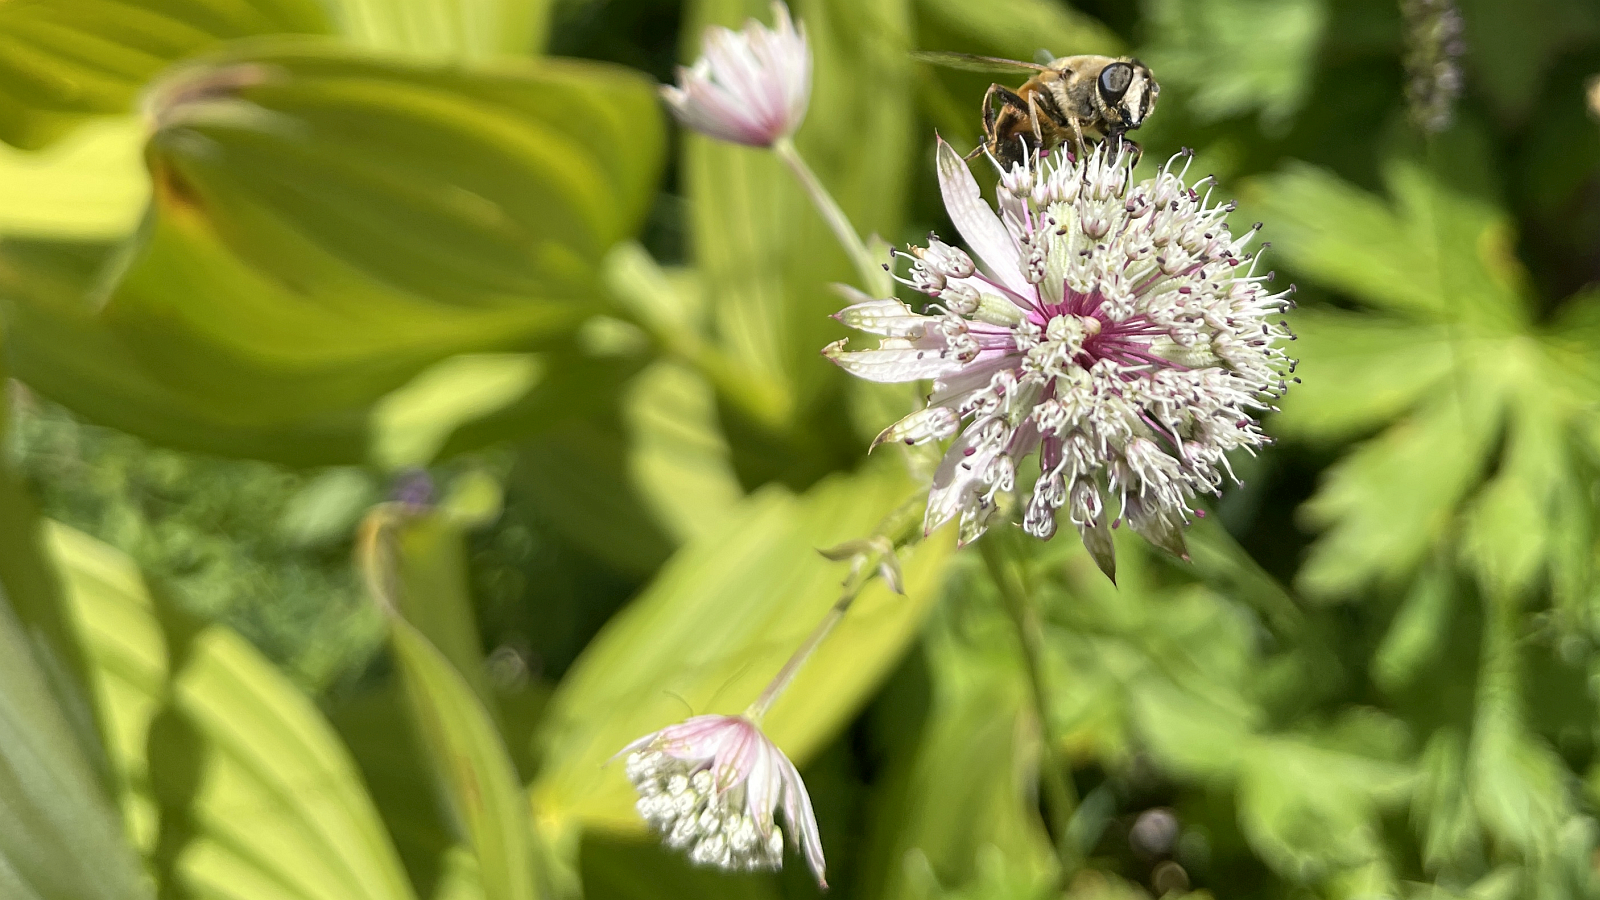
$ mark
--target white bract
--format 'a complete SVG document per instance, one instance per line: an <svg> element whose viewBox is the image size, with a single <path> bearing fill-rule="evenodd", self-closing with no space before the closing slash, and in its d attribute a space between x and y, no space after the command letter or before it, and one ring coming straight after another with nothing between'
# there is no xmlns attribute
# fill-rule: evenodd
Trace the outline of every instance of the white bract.
<svg viewBox="0 0 1600 900"><path fill-rule="evenodd" d="M803 27L797 30L782 2L773 4L775 27L771 29L752 19L740 33L721 27L708 28L703 39L703 54L692 67L679 69L678 86L662 87L662 94L682 124L709 137L750 146L765 147L793 134L805 117L811 88L811 58Z"/></svg>
<svg viewBox="0 0 1600 900"><path fill-rule="evenodd" d="M670 847L686 851L692 862L732 871L780 869L783 861L784 833L773 817L780 804L785 820L819 885L825 887L823 850L810 799L797 769L754 723L741 716L701 715L640 738L625 748L627 775L640 795L635 808Z"/></svg>
<svg viewBox="0 0 1600 900"><path fill-rule="evenodd" d="M1233 204L1212 204L1208 179L1190 187L1170 160L1153 179L1134 183L1125 151L1101 146L1079 161L1062 152L1004 172L997 190L999 213L982 200L978 184L958 154L941 140L938 149L939 180L948 215L978 260L934 237L926 248L912 248L908 284L934 299L921 314L897 299L859 299L836 316L847 325L882 338L878 349L849 351L843 340L824 353L852 374L882 383L933 379L928 406L886 429L877 440L915 444L955 437L934 476L924 523L928 532L957 517L963 543L981 536L993 518L998 496L1015 489L1023 461L1036 453L1038 470L1021 524L1034 536L1051 538L1062 506L1107 575L1114 574L1110 529L1123 521L1157 545L1181 556L1194 495L1220 492L1231 450L1252 450L1269 441L1252 417L1284 392L1292 362L1278 345L1292 336L1283 322L1268 319L1289 307L1288 292L1269 293L1248 248L1258 226L1235 238L1225 220Z"/></svg>

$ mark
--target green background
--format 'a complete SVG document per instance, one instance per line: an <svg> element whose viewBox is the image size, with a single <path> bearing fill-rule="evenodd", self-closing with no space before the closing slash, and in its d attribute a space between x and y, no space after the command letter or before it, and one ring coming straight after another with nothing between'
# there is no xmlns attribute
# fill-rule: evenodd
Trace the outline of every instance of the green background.
<svg viewBox="0 0 1600 900"><path fill-rule="evenodd" d="M866 535L918 490L916 459L866 445L918 399L909 389L852 382L820 356L852 267L789 174L771 155L679 133L654 93L696 50L701 29L771 12L737 0L0 0L0 323L6 391L0 537L0 898L20 900L525 900L816 896L806 869L738 876L693 869L645 835L614 752L631 739L696 713L742 710L833 600L846 570L813 551ZM1138 54L1162 83L1161 106L1139 134L1147 169L1186 146L1239 204L1235 228L1261 219L1279 284L1297 284L1298 384L1265 424L1276 445L1232 462L1242 478L1190 532L1190 563L1119 537L1119 586L1108 584L1070 533L1043 544L1008 529L992 537L1029 603L1044 687L1036 702L1000 592L976 556L942 533L902 553L907 595L873 584L765 723L807 776L837 900L1124 898L1202 893L1219 898L1568 898L1600 896L1600 121L1587 87L1600 71L1600 9L1590 0L1462 0L1465 89L1449 129L1425 136L1407 119L1402 11L1383 0L795 0L815 57L815 93L797 145L860 230L900 245L951 232L935 189L933 134L972 147L985 77L918 65L911 50ZM1076 800L1064 825L1039 800L1054 775ZM388 602L367 597L356 558L371 563Z"/></svg>

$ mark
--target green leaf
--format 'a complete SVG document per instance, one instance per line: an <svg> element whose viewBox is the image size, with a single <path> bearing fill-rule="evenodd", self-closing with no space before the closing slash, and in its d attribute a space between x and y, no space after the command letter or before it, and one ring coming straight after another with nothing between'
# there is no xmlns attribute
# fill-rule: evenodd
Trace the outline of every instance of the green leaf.
<svg viewBox="0 0 1600 900"><path fill-rule="evenodd" d="M1456 346L1450 329L1421 326L1370 315L1359 315L1318 308L1295 312L1293 324L1298 338L1292 349L1299 362L1296 372L1302 380L1281 400L1282 412L1271 419L1273 430L1315 441L1329 441L1360 436L1406 412L1431 391L1448 389L1447 377L1456 360Z"/></svg>
<svg viewBox="0 0 1600 900"><path fill-rule="evenodd" d="M545 764L533 791L540 813L559 827L580 823L620 830L638 830L632 793L619 767L604 764L628 742L696 712L738 711L751 702L837 598L844 571L814 551L867 535L911 494L912 486L894 467L871 467L854 476L832 475L800 498L771 485L745 499L726 524L683 547L642 594L610 621L563 680L547 714L541 736ZM940 533L902 555L908 595L892 595L879 580L870 585L764 721L768 735L802 765L859 706L913 638L938 586L950 550L949 535Z"/></svg>
<svg viewBox="0 0 1600 900"><path fill-rule="evenodd" d="M538 354L465 354L447 359L428 368L405 385L383 397L373 409L373 458L379 466L392 470L425 466L433 461L458 427L501 411L528 394L542 381L547 361Z"/></svg>
<svg viewBox="0 0 1600 900"><path fill-rule="evenodd" d="M625 399L623 413L631 434L628 472L667 533L681 544L718 528L734 513L744 493L730 464L728 447L717 420L714 394L704 380L682 364L663 361L640 373Z"/></svg>
<svg viewBox="0 0 1600 900"><path fill-rule="evenodd" d="M108 326L87 299L107 258L107 249L97 245L40 244L0 241L0 311L7 324L7 349L14 375L44 396L63 404L88 420L134 433L163 445L209 453L267 458L294 464L312 464L329 461L357 462L365 458L368 410L344 411L283 423L260 423L243 411L225 412L194 396L182 385L159 381L146 372L139 358Z"/></svg>
<svg viewBox="0 0 1600 900"><path fill-rule="evenodd" d="M1400 579L1409 574L1433 546L1450 535L1457 508L1482 476L1501 426L1497 398L1505 388L1487 378L1451 385L1389 431L1365 443L1328 470L1318 494L1302 508L1307 521L1326 528L1297 577L1297 583L1309 594L1330 597L1344 595L1375 579Z"/></svg>
<svg viewBox="0 0 1600 900"><path fill-rule="evenodd" d="M1039 812L1036 784L1041 744L1028 684L1017 653L1015 636L987 580L970 576L953 580L925 638L933 694L926 722L904 771L887 773L890 790L877 814L875 840L864 857L871 868L866 895L900 900L959 890L985 876L984 868L1001 871L1007 880L1045 889L1054 882L1058 866Z"/></svg>
<svg viewBox="0 0 1600 900"><path fill-rule="evenodd" d="M484 668L482 642L468 585L465 537L460 527L439 511L417 514L375 514L382 522L375 540L384 542L380 554L393 553L392 564L395 578L384 602L452 667L484 709L492 708L493 701Z"/></svg>
<svg viewBox="0 0 1600 900"><path fill-rule="evenodd" d="M599 268L608 248L639 225L651 193L661 149L658 102L644 78L597 64L543 62L472 71L366 60L337 49L277 45L188 67L157 89L159 128L148 151L157 186L154 217L134 246L115 258L74 270L47 291L22 277L4 279L5 294L23 312L13 333L22 377L41 380L40 390L93 418L184 447L228 450L297 463L362 461L373 404L440 360L459 353L560 347L601 303ZM158 407L149 425L126 409L131 399ZM86 342L106 352L85 355Z"/></svg>
<svg viewBox="0 0 1600 900"><path fill-rule="evenodd" d="M679 853L652 842L648 844L605 835L597 835L583 841L581 854L585 900L655 900L667 897L714 897L720 900L777 900L784 896L768 873L732 874L708 867L694 867Z"/></svg>
<svg viewBox="0 0 1600 900"><path fill-rule="evenodd" d="M988 53L1030 62L1041 48L1059 56L1082 54L1121 55L1124 44L1116 34L1091 17L1067 6L1042 0L994 0L980 5L954 0L918 0L919 24L930 23L951 34L975 41ZM929 49L966 49L941 47Z"/></svg>
<svg viewBox="0 0 1600 900"><path fill-rule="evenodd" d="M1465 514L1461 550L1464 565L1476 574L1485 592L1494 597L1520 596L1534 587L1557 540L1557 518L1561 498L1579 478L1565 450L1561 417L1544 385L1540 370L1542 359L1530 352L1523 361L1532 369L1517 380L1527 387L1509 404L1506 443L1498 471L1473 500Z"/></svg>
<svg viewBox="0 0 1600 900"><path fill-rule="evenodd" d="M101 727L89 691L90 671L81 637L63 600L61 574L46 554L41 520L35 501L7 459L0 459L0 597L8 602L55 699L58 710L71 727L80 752L94 770L100 788L113 792L116 788L101 736ZM0 398L0 438L5 438L11 422L10 392ZM6 357L0 352L0 384L6 377Z"/></svg>
<svg viewBox="0 0 1600 900"><path fill-rule="evenodd" d="M29 642L8 603L0 602L0 759L0 817L7 823L0 831L0 895L23 900L136 900L154 895L123 835L112 805L99 791L101 780L80 746L29 646Z"/></svg>
<svg viewBox="0 0 1600 900"><path fill-rule="evenodd" d="M1264 129L1281 133L1308 97L1327 12L1325 0L1159 0L1145 5L1154 39L1143 55L1164 82L1191 90L1190 106L1201 119L1219 119L1258 109Z"/></svg>
<svg viewBox="0 0 1600 900"><path fill-rule="evenodd" d="M53 550L68 579L70 601L95 667L94 692L107 724L111 753L130 788L129 817L136 835L157 829L151 859L164 885L199 900L268 894L288 900L410 900L414 895L353 762L315 706L233 631L222 626L189 625L158 609L130 561L112 549L66 527L57 525L50 534Z"/></svg>
<svg viewBox="0 0 1600 900"><path fill-rule="evenodd" d="M1447 567L1439 565L1425 565L1406 595L1399 610L1378 647L1372 662L1373 679L1384 689L1393 692L1410 683L1424 668L1437 661L1449 636L1449 617L1455 609L1455 584Z"/></svg>
<svg viewBox="0 0 1600 900"><path fill-rule="evenodd" d="M1310 882L1332 871L1358 868L1380 859L1384 852L1376 813L1379 803L1393 804L1404 796L1410 774L1401 766L1387 761L1316 746L1302 740L1268 739L1255 742L1246 752L1239 769L1238 799L1240 824L1256 850L1278 871L1301 882Z"/></svg>
<svg viewBox="0 0 1600 900"><path fill-rule="evenodd" d="M339 23L341 32L353 46L391 56L479 63L502 54L532 54L542 51L548 35L553 0L347 0L334 0L332 13Z"/></svg>
<svg viewBox="0 0 1600 900"><path fill-rule="evenodd" d="M145 136L143 123L130 115L89 121L47 150L27 151L0 145L0 193L7 201L0 209L0 235L77 240L121 239L133 231L150 198L150 182L142 164L141 150Z"/></svg>
<svg viewBox="0 0 1600 900"><path fill-rule="evenodd" d="M222 0L53 0L49 2L9 2L0 8L0 140L21 147L40 147L80 116L127 113L142 85L169 64L237 38L278 33L325 34L329 29L323 10L314 0L249 0L235 3Z"/></svg>
<svg viewBox="0 0 1600 900"><path fill-rule="evenodd" d="M1457 341L1482 336L1497 336L1526 327L1525 278L1514 252L1514 239L1507 215L1481 198L1442 184L1417 164L1396 159L1384 168L1394 204L1347 184L1330 173L1300 163L1252 183L1245 194L1267 223L1275 248L1292 267L1316 283L1341 291L1374 308L1415 320L1458 323L1461 329L1451 335ZM1467 147L1461 161L1466 179L1477 172Z"/></svg>
<svg viewBox="0 0 1600 900"><path fill-rule="evenodd" d="M538 895L531 815L514 766L487 711L456 667L420 632L400 616L390 616L391 640L424 744L428 747L437 773L477 863L477 873L485 900L532 900Z"/></svg>

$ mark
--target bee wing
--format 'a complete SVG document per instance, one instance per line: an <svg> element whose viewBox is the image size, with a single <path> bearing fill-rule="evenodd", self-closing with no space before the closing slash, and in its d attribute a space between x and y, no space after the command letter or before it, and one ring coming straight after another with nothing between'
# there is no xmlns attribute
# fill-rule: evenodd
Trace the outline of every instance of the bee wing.
<svg viewBox="0 0 1600 900"><path fill-rule="evenodd" d="M994 73L1047 71L1049 67L1037 64L1002 58L946 51L912 51L912 57L923 62L944 67L962 70Z"/></svg>

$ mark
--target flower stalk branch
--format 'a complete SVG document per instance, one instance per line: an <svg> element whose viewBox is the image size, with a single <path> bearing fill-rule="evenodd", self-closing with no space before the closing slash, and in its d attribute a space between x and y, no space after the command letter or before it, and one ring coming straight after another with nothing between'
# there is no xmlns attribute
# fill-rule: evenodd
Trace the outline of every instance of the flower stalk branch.
<svg viewBox="0 0 1600 900"><path fill-rule="evenodd" d="M1029 687L1030 696L1041 734L1041 782L1052 832L1055 838L1062 883L1067 883L1084 861L1075 839L1074 816L1077 806L1076 790L1065 775L1065 768L1056 751L1055 741L1049 724L1051 704L1043 672L1042 634L1036 613L1008 566L994 535L977 543L986 568L1000 595L1007 614L1017 634Z"/></svg>

